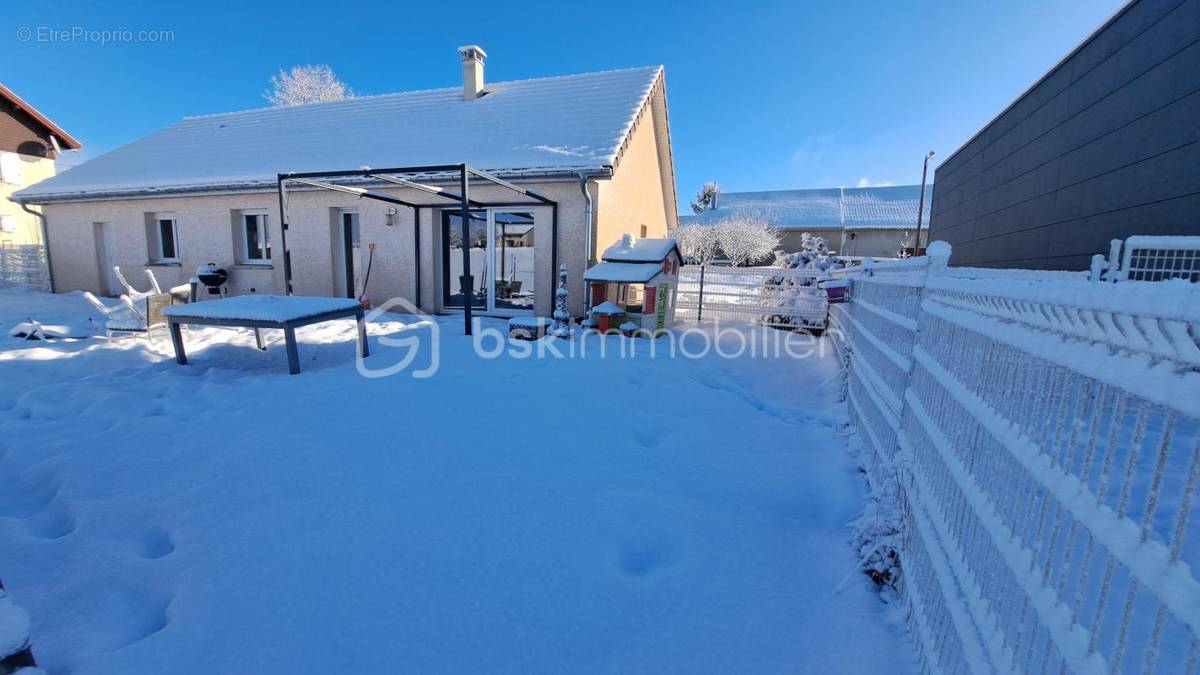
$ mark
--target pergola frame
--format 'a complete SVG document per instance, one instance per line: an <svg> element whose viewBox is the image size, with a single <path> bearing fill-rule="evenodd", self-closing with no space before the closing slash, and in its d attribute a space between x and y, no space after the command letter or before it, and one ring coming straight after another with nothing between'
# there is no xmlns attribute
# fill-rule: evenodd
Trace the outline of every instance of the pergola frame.
<svg viewBox="0 0 1200 675"><path fill-rule="evenodd" d="M364 198L413 208L416 279L416 305L420 305L421 291L420 209L451 206L450 202L419 203L343 182L349 179L380 182L413 189L440 199L458 202L461 216L463 273L460 277L460 286L464 291L464 335L472 335L472 307L474 300L473 278L470 265L470 211L477 208L532 206L548 206L552 208L551 271L557 281L558 203L542 195L464 163L460 164L396 167L391 168L281 173L276 176L281 218L281 238L286 295L293 294L292 267L287 241L289 222L287 183L291 182L315 188L351 194ZM471 199L469 193L472 177L517 193L531 201L488 202ZM408 176L443 182L458 181L460 191L456 193L445 188L404 177Z"/></svg>

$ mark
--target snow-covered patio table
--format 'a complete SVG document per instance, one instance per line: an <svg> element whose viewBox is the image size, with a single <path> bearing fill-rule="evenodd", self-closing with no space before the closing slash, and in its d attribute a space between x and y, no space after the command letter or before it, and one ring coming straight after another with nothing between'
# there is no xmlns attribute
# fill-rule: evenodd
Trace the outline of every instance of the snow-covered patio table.
<svg viewBox="0 0 1200 675"><path fill-rule="evenodd" d="M256 332L265 327L284 330L289 370L290 374L298 374L300 370L295 333L296 328L316 323L354 316L357 322L359 348L363 357L369 356L364 320L365 310L356 299L300 296L246 295L172 306L165 309L177 363L187 365L187 359L182 337L181 324L254 328Z"/></svg>

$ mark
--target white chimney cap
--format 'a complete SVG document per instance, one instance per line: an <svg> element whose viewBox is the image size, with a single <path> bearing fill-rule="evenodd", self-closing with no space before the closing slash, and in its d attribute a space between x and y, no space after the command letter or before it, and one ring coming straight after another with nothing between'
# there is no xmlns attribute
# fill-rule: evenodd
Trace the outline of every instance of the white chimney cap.
<svg viewBox="0 0 1200 675"><path fill-rule="evenodd" d="M457 50L464 58L473 56L482 57L487 57L487 55L483 48L477 45L472 45L459 46Z"/></svg>

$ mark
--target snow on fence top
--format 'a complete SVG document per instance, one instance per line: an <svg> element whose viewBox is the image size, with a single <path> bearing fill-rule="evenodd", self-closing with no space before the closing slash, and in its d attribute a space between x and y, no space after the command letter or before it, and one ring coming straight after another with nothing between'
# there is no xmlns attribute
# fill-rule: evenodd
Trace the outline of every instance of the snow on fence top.
<svg viewBox="0 0 1200 675"><path fill-rule="evenodd" d="M1123 241L1124 251L1120 273L1123 279L1130 280L1156 281L1174 277L1200 282L1200 236L1133 236Z"/></svg>
<svg viewBox="0 0 1200 675"><path fill-rule="evenodd" d="M156 191L273 185L278 173L372 166L427 165L468 162L475 167L501 173L580 171L613 166L635 118L663 73L659 66L489 84L486 95L474 100L463 100L461 87L357 97L338 101L190 117L14 194L18 198L34 201Z"/></svg>
<svg viewBox="0 0 1200 675"><path fill-rule="evenodd" d="M923 258L854 271L849 304L831 306L831 330L848 364L846 386L852 421L866 448L866 471L875 488L894 495L902 515L901 592L909 608L910 628L929 670L1076 672L1181 672L1194 667L1200 648L1200 524L1194 516L1200 464L1200 285L1177 281L1098 284L1078 276L940 267Z"/></svg>

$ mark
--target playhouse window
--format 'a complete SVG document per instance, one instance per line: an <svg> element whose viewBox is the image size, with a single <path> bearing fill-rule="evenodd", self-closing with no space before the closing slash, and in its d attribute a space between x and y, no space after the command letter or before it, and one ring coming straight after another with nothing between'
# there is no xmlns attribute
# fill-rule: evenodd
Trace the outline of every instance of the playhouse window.
<svg viewBox="0 0 1200 675"><path fill-rule="evenodd" d="M621 306L629 313L640 313L643 311L644 295L644 286L639 284L637 285L624 285L620 286L619 295L617 302Z"/></svg>

